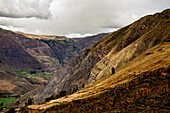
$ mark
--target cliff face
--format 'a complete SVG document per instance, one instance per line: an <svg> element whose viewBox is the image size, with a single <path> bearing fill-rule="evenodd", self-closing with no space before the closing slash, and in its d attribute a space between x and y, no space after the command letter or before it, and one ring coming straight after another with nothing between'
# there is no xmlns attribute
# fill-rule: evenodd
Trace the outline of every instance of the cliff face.
<svg viewBox="0 0 170 113"><path fill-rule="evenodd" d="M85 85L93 83L93 82L98 80L110 73L110 72L113 67L117 70L116 71L122 67L124 65L147 50L163 42L169 41L170 37L169 30L170 32L170 20L169 18L170 14L170 10L166 10L161 13L158 13L154 15L146 16L137 21L132 24L121 29L115 32L114 32L102 40L96 43L92 48L88 49L87 49L79 56L78 56L72 60L63 68L59 71L57 72L63 75L63 78L58 79L58 78L54 79L45 86L44 86L38 91L37 91L36 95L33 95L36 103L43 102L44 99L50 95L59 93L61 90L65 90L69 93L73 88L77 87L80 89Z"/></svg>

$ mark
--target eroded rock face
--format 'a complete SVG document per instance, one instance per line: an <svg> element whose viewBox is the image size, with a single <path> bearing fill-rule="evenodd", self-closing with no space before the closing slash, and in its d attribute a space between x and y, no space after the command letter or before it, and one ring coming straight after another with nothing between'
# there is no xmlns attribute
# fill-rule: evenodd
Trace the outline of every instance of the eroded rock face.
<svg viewBox="0 0 170 113"><path fill-rule="evenodd" d="M152 16L145 17L131 25L131 27L126 30L127 34L122 37L124 39L126 39L125 42L128 43L128 41L134 40L134 42L129 45L116 53L115 54L115 49L112 49L110 53L108 54L97 63L91 71L90 78L89 76L88 84L90 84L100 79L106 75L110 74L111 72L112 67L115 67L116 69L122 66L139 55L145 51L162 42L169 40L170 36L169 29L170 31L170 20L168 15L170 15L170 14L156 14ZM122 44L118 44L114 46L121 47ZM139 37L136 41L135 38L137 36ZM133 32L131 32L135 30L138 33ZM131 35L132 37L133 35L134 39L132 39ZM129 38L126 37L130 37L131 40L129 40Z"/></svg>

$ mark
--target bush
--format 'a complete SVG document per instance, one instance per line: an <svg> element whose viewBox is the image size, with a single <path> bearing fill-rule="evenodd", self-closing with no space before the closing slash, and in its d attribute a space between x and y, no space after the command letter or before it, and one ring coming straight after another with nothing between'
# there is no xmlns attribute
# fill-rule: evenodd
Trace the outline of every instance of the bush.
<svg viewBox="0 0 170 113"><path fill-rule="evenodd" d="M2 103L4 102L0 103L0 107L1 106L5 105Z"/></svg>
<svg viewBox="0 0 170 113"><path fill-rule="evenodd" d="M28 105L33 105L34 104L34 100L33 97L29 97L28 100L28 102L24 104L27 106Z"/></svg>
<svg viewBox="0 0 170 113"><path fill-rule="evenodd" d="M51 100L60 98L67 95L67 91L63 90L61 91L60 92L57 96L56 94L56 96L52 95L46 98L45 99L44 103L47 102L49 102Z"/></svg>
<svg viewBox="0 0 170 113"><path fill-rule="evenodd" d="M36 71L30 71L30 74L36 74Z"/></svg>
<svg viewBox="0 0 170 113"><path fill-rule="evenodd" d="M27 107L21 107L19 111L21 113L28 113Z"/></svg>
<svg viewBox="0 0 170 113"><path fill-rule="evenodd" d="M7 113L15 113L15 108L12 108L8 110Z"/></svg>
<svg viewBox="0 0 170 113"><path fill-rule="evenodd" d="M55 99L54 96L55 95L52 95L50 96L44 99L46 100L43 102L49 102L51 100Z"/></svg>

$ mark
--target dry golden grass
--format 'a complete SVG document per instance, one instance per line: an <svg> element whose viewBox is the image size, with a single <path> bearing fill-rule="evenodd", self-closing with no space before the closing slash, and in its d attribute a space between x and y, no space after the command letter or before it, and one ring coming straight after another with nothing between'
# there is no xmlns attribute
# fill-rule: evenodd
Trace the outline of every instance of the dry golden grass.
<svg viewBox="0 0 170 113"><path fill-rule="evenodd" d="M66 96L46 103L41 105L32 105L28 106L29 109L40 110L46 109L55 105L57 105L64 102L70 102L73 100L82 99L95 95L99 94L105 91L105 89L112 87L110 88L112 88L119 84L123 84L133 79L134 73L134 71L136 75L147 71L151 71L162 67L168 67L169 64L170 66L170 43L168 42L157 45L153 48L150 49L139 56L122 67L116 70L116 73L112 75L108 75L103 78L100 80L94 83L75 93L71 95ZM150 53L152 54L147 54Z"/></svg>

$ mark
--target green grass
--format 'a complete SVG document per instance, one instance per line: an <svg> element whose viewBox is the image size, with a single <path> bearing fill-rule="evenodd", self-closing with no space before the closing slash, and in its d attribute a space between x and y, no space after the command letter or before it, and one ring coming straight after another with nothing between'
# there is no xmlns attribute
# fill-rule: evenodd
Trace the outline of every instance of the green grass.
<svg viewBox="0 0 170 113"><path fill-rule="evenodd" d="M24 71L15 71L17 75L25 77L29 77L31 78L29 79L34 79L32 77L37 77L44 78L49 78L53 77L50 73L48 74L41 73L39 72L35 74L30 74ZM29 76L33 76L31 77Z"/></svg>
<svg viewBox="0 0 170 113"><path fill-rule="evenodd" d="M24 77L28 77L29 74L23 71L15 71L17 75L23 76Z"/></svg>
<svg viewBox="0 0 170 113"><path fill-rule="evenodd" d="M43 78L49 78L54 77L50 74L40 74L40 77Z"/></svg>
<svg viewBox="0 0 170 113"><path fill-rule="evenodd" d="M6 107L16 100L16 98L0 98L0 103L4 102L3 103L3 106L0 106L0 108L2 108Z"/></svg>

